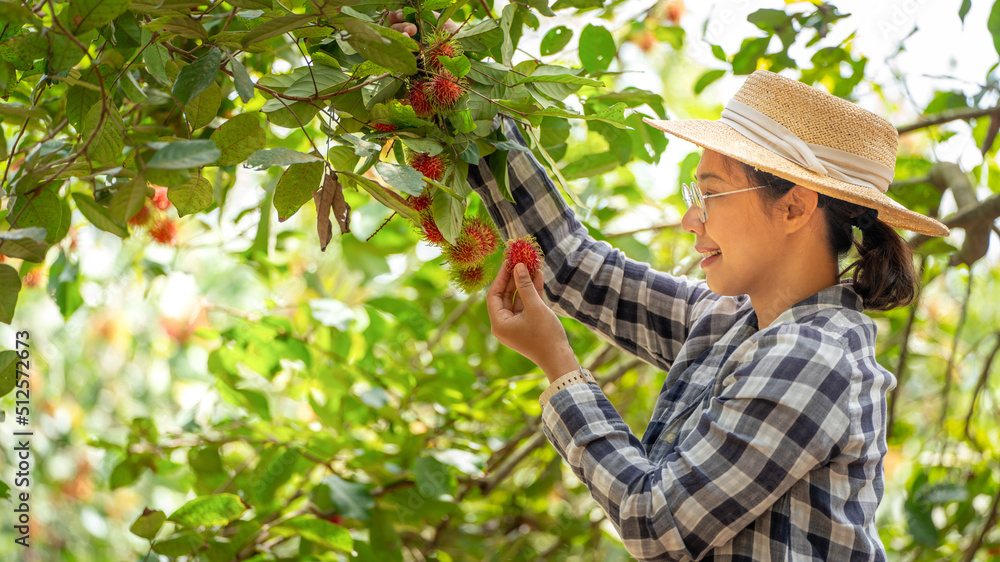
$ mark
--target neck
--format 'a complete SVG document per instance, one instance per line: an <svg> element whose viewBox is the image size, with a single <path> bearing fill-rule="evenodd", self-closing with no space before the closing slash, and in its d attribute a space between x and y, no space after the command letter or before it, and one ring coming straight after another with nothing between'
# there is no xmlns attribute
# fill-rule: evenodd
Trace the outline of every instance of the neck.
<svg viewBox="0 0 1000 562"><path fill-rule="evenodd" d="M799 253L798 259L786 259L782 262L789 265L776 272L770 279L781 279L785 282L778 286L770 285L748 295L758 318L758 329L763 329L773 323L776 318L790 307L804 299L838 283L836 264L825 252L812 252Z"/></svg>

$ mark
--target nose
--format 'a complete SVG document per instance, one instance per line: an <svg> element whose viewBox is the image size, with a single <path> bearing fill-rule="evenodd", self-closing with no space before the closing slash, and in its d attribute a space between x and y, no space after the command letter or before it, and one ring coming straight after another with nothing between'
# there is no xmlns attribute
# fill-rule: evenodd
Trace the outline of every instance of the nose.
<svg viewBox="0 0 1000 562"><path fill-rule="evenodd" d="M704 223L701 222L700 215L700 210L694 207L690 207L682 217L681 224L684 230L693 234L704 234Z"/></svg>

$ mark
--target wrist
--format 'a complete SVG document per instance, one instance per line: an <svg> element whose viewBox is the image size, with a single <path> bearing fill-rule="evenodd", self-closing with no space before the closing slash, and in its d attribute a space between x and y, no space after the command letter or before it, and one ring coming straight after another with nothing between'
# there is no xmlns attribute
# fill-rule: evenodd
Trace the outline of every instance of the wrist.
<svg viewBox="0 0 1000 562"><path fill-rule="evenodd" d="M572 350L568 351L544 365L540 365L550 383L555 381L560 377L570 372L579 370L580 366Z"/></svg>

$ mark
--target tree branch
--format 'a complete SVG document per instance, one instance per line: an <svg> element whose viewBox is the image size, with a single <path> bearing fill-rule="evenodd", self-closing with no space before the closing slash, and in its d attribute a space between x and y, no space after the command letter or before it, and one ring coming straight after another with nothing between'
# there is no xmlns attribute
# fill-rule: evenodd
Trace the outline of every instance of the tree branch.
<svg viewBox="0 0 1000 562"><path fill-rule="evenodd" d="M977 118L985 116L994 115L1000 116L1000 106L984 109L974 108L952 112L943 112L918 121L911 124L898 127L897 130L900 135L936 125L938 125L957 120L964 120Z"/></svg>

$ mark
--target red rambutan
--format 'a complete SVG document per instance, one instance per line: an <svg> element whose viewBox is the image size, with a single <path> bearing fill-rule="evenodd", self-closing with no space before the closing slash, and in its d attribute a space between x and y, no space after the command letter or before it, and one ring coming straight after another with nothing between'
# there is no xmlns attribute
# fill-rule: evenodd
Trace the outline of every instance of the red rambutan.
<svg viewBox="0 0 1000 562"><path fill-rule="evenodd" d="M458 100L463 94L465 89L450 72L444 71L439 75L434 77L430 82L428 88L431 98L431 102L440 108L447 109L453 107Z"/></svg>
<svg viewBox="0 0 1000 562"><path fill-rule="evenodd" d="M411 84L408 92L407 99L410 105L418 117L427 117L435 112L427 93L429 82L426 80L420 80Z"/></svg>
<svg viewBox="0 0 1000 562"><path fill-rule="evenodd" d="M149 233L153 240L160 244L171 246L175 245L177 240L177 223L169 218L164 218L159 220L150 228Z"/></svg>
<svg viewBox="0 0 1000 562"><path fill-rule="evenodd" d="M383 132L391 132L397 130L395 125L379 123L373 123L369 125L374 129Z"/></svg>
<svg viewBox="0 0 1000 562"><path fill-rule="evenodd" d="M152 199L155 207L161 211L169 208L171 204L167 195L169 188L161 186L154 186L155 193Z"/></svg>
<svg viewBox="0 0 1000 562"><path fill-rule="evenodd" d="M429 179L436 181L440 181L444 175L445 167L445 163L440 155L432 156L427 153L413 153L409 158L407 163Z"/></svg>
<svg viewBox="0 0 1000 562"><path fill-rule="evenodd" d="M411 196L408 200L411 208L419 213L420 213L429 208L432 203L432 199L431 195L425 192L418 196Z"/></svg>
<svg viewBox="0 0 1000 562"><path fill-rule="evenodd" d="M137 213L127 221L127 224L135 228L142 228L148 226L152 219L152 211L149 205L144 203L143 205Z"/></svg>
<svg viewBox="0 0 1000 562"><path fill-rule="evenodd" d="M505 247L504 256L504 264L508 272L513 272L516 264L521 263L525 264L530 277L534 277L536 273L541 272L544 255L540 247L533 236L529 234L523 237L508 240Z"/></svg>
<svg viewBox="0 0 1000 562"><path fill-rule="evenodd" d="M463 234L470 237L475 241L480 253L484 259L492 254L498 249L500 242L500 238L499 234L490 222L479 217L473 217L466 220L463 229Z"/></svg>
<svg viewBox="0 0 1000 562"><path fill-rule="evenodd" d="M432 217L429 209L421 213L421 224L424 234L424 238L428 243L436 245L442 245L448 243L440 231Z"/></svg>

